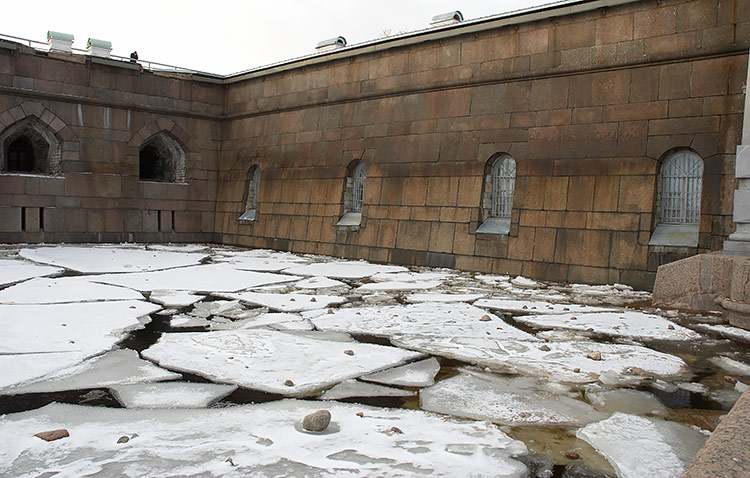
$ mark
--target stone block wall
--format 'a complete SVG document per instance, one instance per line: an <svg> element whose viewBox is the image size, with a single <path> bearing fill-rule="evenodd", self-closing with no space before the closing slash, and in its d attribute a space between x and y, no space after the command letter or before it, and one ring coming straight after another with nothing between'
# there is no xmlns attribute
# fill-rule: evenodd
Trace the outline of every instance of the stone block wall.
<svg viewBox="0 0 750 478"><path fill-rule="evenodd" d="M213 235L218 159L221 135L220 116L223 110L224 87L185 76L160 74L144 71L136 64L74 55L41 52L9 42L0 42L0 132L30 118L52 132L61 145L60 170L42 174L0 172L0 242L33 242L212 241ZM139 181L139 150L145 140L159 132L166 132L179 141L185 151L186 181L182 183Z"/></svg>
<svg viewBox="0 0 750 478"><path fill-rule="evenodd" d="M734 227L731 221L735 145L740 141L750 25L750 8L743 2L717 2L713 0L647 0L572 14L506 24L495 28L394 47L285 70L229 80L216 216L217 241L407 264L445 265L462 269L580 282L621 282L650 289L658 264L701 251L717 250ZM688 147L702 157L704 166L699 245L691 250L654 248L647 245L657 220L658 174L668 152ZM517 170L510 232L506 235L479 234L483 179L486 163L494 153L508 153L516 160ZM342 213L347 166L356 159L368 166L362 222L358 229L336 227ZM244 208L248 170L254 164L262 169L258 213L254 222L237 221Z"/></svg>

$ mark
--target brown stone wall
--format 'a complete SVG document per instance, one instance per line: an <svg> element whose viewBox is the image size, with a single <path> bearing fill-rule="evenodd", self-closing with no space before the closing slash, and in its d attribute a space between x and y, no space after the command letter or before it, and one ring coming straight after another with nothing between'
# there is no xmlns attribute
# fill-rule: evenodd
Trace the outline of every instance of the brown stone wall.
<svg viewBox="0 0 750 478"><path fill-rule="evenodd" d="M228 85L216 220L217 241L409 264L445 265L486 272L518 274L545 279L590 282L622 282L649 289L662 256L649 250L648 242L655 224L657 181L662 159L676 147L695 150L705 161L699 250L717 250L731 231L734 149L740 138L750 24L750 10L744 3L709 0L646 0L616 7L522 23L400 47L248 78L236 77ZM518 164L510 234L501 236L478 233L484 169L489 157L498 152L511 154ZM368 169L362 224L358 230L335 227L342 213L347 166L355 159L364 161ZM262 170L258 214L253 223L237 221L244 209L247 169L256 163Z"/></svg>
<svg viewBox="0 0 750 478"><path fill-rule="evenodd" d="M36 51L13 43L0 42L0 133L20 121L33 117L53 133L62 145L60 171L55 174L26 174L0 173L0 242L36 242L203 241L213 240L214 212L217 184L217 163L221 137L220 116L223 110L224 86L184 77L151 73L129 63ZM161 131L167 132L181 143L185 151L186 180L183 184L139 181L139 150L144 140Z"/></svg>

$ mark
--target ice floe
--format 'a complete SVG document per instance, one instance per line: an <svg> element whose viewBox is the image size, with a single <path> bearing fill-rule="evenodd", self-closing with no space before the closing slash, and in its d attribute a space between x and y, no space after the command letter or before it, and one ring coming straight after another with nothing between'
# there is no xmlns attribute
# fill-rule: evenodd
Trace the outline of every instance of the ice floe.
<svg viewBox="0 0 750 478"><path fill-rule="evenodd" d="M471 303L485 296L485 294L479 293L417 293L409 295L406 299L408 303L436 302L464 302Z"/></svg>
<svg viewBox="0 0 750 478"><path fill-rule="evenodd" d="M574 330L594 335L602 335L634 339L668 340L681 341L700 339L701 335L695 332L656 315L630 310L620 312L574 313L524 316L516 316L515 320L532 327Z"/></svg>
<svg viewBox="0 0 750 478"><path fill-rule="evenodd" d="M487 337L436 337L404 335L391 338L394 345L431 354L459 360L486 367L499 372L549 378L565 383L584 383L598 381L611 385L621 382L639 382L650 377L677 378L690 374L687 366L680 358L640 346L577 341L548 343L517 340L498 340Z"/></svg>
<svg viewBox="0 0 750 478"><path fill-rule="evenodd" d="M243 292L242 293L220 294L223 297L237 300L257 306L266 307L271 310L281 312L298 312L309 310L321 309L346 302L347 298L339 296L303 294L293 293L281 294L271 293Z"/></svg>
<svg viewBox="0 0 750 478"><path fill-rule="evenodd" d="M107 274L90 276L89 280L96 282L113 284L131 288L142 292L158 290L167 290L201 292L233 292L269 284L291 282L299 279L299 277L279 274L239 270L235 268L230 264L207 264L209 265L194 266L151 272L143 272L124 274Z"/></svg>
<svg viewBox="0 0 750 478"><path fill-rule="evenodd" d="M589 304L598 304L621 305L643 301L650 301L651 296L649 292L632 290L634 289L629 286L621 284L597 285L578 284L570 285L569 293L573 301Z"/></svg>
<svg viewBox="0 0 750 478"><path fill-rule="evenodd" d="M745 342L750 342L750 331L735 327L723 325L699 324L694 324L694 327L703 331L712 332L731 339L739 340Z"/></svg>
<svg viewBox="0 0 750 478"><path fill-rule="evenodd" d="M142 352L144 357L172 370L196 373L217 382L238 384L243 387L289 396L301 396L310 395L344 380L386 369L423 356L419 353L378 345L320 340L293 334L269 330L250 329L246 330L164 334L155 345Z"/></svg>
<svg viewBox="0 0 750 478"><path fill-rule="evenodd" d="M81 353L77 352L58 352L24 353L6 354L0 353L0 368L3 372L0 376L0 389L30 382L35 380L59 369L75 365L81 361Z"/></svg>
<svg viewBox="0 0 750 478"><path fill-rule="evenodd" d="M110 387L114 396L121 404L127 408L206 408L226 397L237 389L237 385L226 385L182 382L116 385Z"/></svg>
<svg viewBox="0 0 750 478"><path fill-rule="evenodd" d="M113 245L92 245L84 246L60 245L58 246L25 248L18 252L20 256L36 262L58 266L85 273L139 272L160 270L195 265L209 256L203 253L147 250L141 246Z"/></svg>
<svg viewBox="0 0 750 478"><path fill-rule="evenodd" d="M364 291L396 291L419 290L424 290L433 289L442 285L442 281L416 281L412 282L400 281L388 281L386 282L373 282L365 284L357 288L357 290Z"/></svg>
<svg viewBox="0 0 750 478"><path fill-rule="evenodd" d="M386 397L407 397L416 395L416 392L402 389L369 383L362 382L351 378L336 385L322 394L319 399L328 400L337 400L349 398Z"/></svg>
<svg viewBox="0 0 750 478"><path fill-rule="evenodd" d="M479 300L472 304L478 307L493 310L500 310L504 312L516 314L546 314L577 313L598 312L611 311L616 310L611 308L594 307L581 304L561 304L537 300L527 300L503 298L489 298Z"/></svg>
<svg viewBox="0 0 750 478"><path fill-rule="evenodd" d="M744 363L725 356L717 356L709 359L710 362L725 371L729 373L745 376L750 376L750 366Z"/></svg>
<svg viewBox="0 0 750 478"><path fill-rule="evenodd" d="M293 284L294 288L299 289L313 289L336 288L341 287L350 288L347 284L343 282L325 277L313 277L298 281Z"/></svg>
<svg viewBox="0 0 750 478"><path fill-rule="evenodd" d="M654 395L649 392L629 389L612 389L606 390L586 392L585 396L586 400L598 410L611 414L617 412L626 413L636 415L665 415L668 411L667 407L660 402Z"/></svg>
<svg viewBox="0 0 750 478"><path fill-rule="evenodd" d="M260 249L260 250L221 252L213 258L214 262L219 263L225 262L232 264L236 269L246 270L272 272L277 272L287 268L298 266L309 263L309 261L297 255L286 252L280 252Z"/></svg>
<svg viewBox="0 0 750 478"><path fill-rule="evenodd" d="M212 330L226 330L249 329L260 327L270 327L274 328L279 327L286 329L291 328L305 330L312 330L312 324L307 320L297 314L291 313L262 313L253 317L226 322L211 321L209 325Z"/></svg>
<svg viewBox="0 0 750 478"><path fill-rule="evenodd" d="M0 467L10 476L35 476L51 470L63 476L82 476L96 474L107 476L314 476L466 476L468 469L473 477L524 478L528 468L515 458L528 453L523 443L509 438L496 426L488 423L447 420L419 411L375 408L357 404L326 402L325 407L332 413L332 423L322 435L297 431L303 417L321 408L321 401L284 400L270 403L213 409L171 409L157 410L115 409L53 404L36 410L0 417L0 440L7 445L0 448ZM67 428L71 436L54 442L45 442L34 436L34 431Z"/></svg>
<svg viewBox="0 0 750 478"><path fill-rule="evenodd" d="M522 426L576 427L607 417L584 402L538 389L533 381L527 378L505 378L483 374L473 374L464 373L449 378L421 391L420 396L420 404L422 409L455 416L480 420L487 420L500 425Z"/></svg>
<svg viewBox="0 0 750 478"><path fill-rule="evenodd" d="M590 424L576 432L576 436L589 443L608 459L617 473L618 478L669 477L679 477L687 464L691 461L705 442L705 436L689 426L678 423L615 412L609 419Z"/></svg>
<svg viewBox="0 0 750 478"><path fill-rule="evenodd" d="M509 281L515 286L525 288L538 288L540 285L540 283L534 280L520 276L518 276Z"/></svg>
<svg viewBox="0 0 750 478"><path fill-rule="evenodd" d="M37 382L24 386L5 390L0 393L10 394L33 393L43 393L96 388L106 388L113 385L143 383L181 379L181 375L161 368L148 361L141 359L136 351L125 349L118 349L87 360L74 366L43 377ZM54 356L50 356L49 360L54 360Z"/></svg>
<svg viewBox="0 0 750 478"><path fill-rule="evenodd" d="M12 284L33 278L55 275L63 272L63 269L56 267L41 265L27 261L12 259L0 259L0 286Z"/></svg>
<svg viewBox="0 0 750 478"><path fill-rule="evenodd" d="M149 300L152 302L158 303L166 307L186 307L194 304L204 299L205 295L198 295L183 291L165 290L155 290L150 293Z"/></svg>
<svg viewBox="0 0 750 478"><path fill-rule="evenodd" d="M59 278L37 278L0 290L0 303L9 304L45 304L83 302L114 300L140 300L144 299L143 295L131 289L111 285L89 282L86 277L61 277Z"/></svg>
<svg viewBox="0 0 750 478"><path fill-rule="evenodd" d="M534 340L533 336L507 324L498 317L488 313L482 309L463 303L424 303L420 304L350 308L334 310L332 314L327 314L311 319L316 327L322 330L336 330L354 333L388 337L401 334L455 337L482 337L487 336L498 339L519 339Z"/></svg>
<svg viewBox="0 0 750 478"><path fill-rule="evenodd" d="M368 375L362 377L362 380L390 385L417 387L424 387L432 385L435 377L440 369L440 364L436 358L432 357L424 360Z"/></svg>
<svg viewBox="0 0 750 478"><path fill-rule="evenodd" d="M338 279L362 279L380 273L405 272L409 272L408 268L401 266L372 264L364 261L330 261L310 264L301 266L291 267L283 271L289 274L307 276L321 276Z"/></svg>

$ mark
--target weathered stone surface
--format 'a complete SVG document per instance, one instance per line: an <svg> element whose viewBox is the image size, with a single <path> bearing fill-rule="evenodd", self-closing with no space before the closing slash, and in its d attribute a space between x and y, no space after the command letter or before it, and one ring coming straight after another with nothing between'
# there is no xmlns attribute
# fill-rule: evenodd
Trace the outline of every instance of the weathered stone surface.
<svg viewBox="0 0 750 478"><path fill-rule="evenodd" d="M320 432L325 431L328 427L331 421L331 413L327 410L319 410L310 414L309 414L304 417L302 426L306 431Z"/></svg>
<svg viewBox="0 0 750 478"><path fill-rule="evenodd" d="M34 435L46 441L53 441L61 439L70 436L70 435L67 429L57 429L55 430L51 430L37 433Z"/></svg>

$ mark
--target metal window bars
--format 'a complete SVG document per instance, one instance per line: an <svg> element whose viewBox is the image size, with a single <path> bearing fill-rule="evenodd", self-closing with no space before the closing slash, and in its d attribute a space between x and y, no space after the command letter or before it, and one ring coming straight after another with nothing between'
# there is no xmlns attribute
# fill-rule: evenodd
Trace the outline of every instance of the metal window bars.
<svg viewBox="0 0 750 478"><path fill-rule="evenodd" d="M662 181L660 222L666 224L698 224L700 219L700 208L703 168L703 162L697 154L689 151L680 151L671 155L664 163L662 169Z"/></svg>
<svg viewBox="0 0 750 478"><path fill-rule="evenodd" d="M246 211L253 210L257 208L259 188L261 175L260 168L256 166L252 166L251 171L250 180L248 185L248 189L246 203Z"/></svg>
<svg viewBox="0 0 750 478"><path fill-rule="evenodd" d="M364 163L359 163L355 168L353 172L352 205L351 212L362 213L366 176L366 167Z"/></svg>
<svg viewBox="0 0 750 478"><path fill-rule="evenodd" d="M516 174L516 164L514 159L509 156L504 156L496 159L493 165L491 175L492 192L491 195L491 217L509 218L511 214L515 180Z"/></svg>

